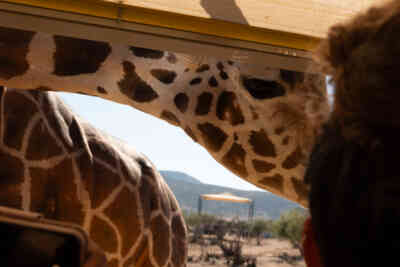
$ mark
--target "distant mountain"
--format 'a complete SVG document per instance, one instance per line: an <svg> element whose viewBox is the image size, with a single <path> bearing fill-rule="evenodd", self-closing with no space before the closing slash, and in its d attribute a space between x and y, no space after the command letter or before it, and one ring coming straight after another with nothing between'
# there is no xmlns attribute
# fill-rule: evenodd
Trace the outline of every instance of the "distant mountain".
<svg viewBox="0 0 400 267"><path fill-rule="evenodd" d="M188 182L196 184L202 184L202 182L196 178L193 177L185 173L177 171L161 170L160 172L164 178L167 177L170 179L181 181Z"/></svg>
<svg viewBox="0 0 400 267"><path fill-rule="evenodd" d="M274 195L265 191L247 191L202 183L196 178L181 172L163 170L160 172L175 195L182 209L191 212L197 212L199 195L204 194L213 194L227 192L231 193L237 196L252 199L255 203L255 216L273 219L278 218L282 212L295 208L299 208L300 206L292 202ZM238 216L246 219L248 215L248 203L231 203L227 202L203 200L203 212L219 215L228 216Z"/></svg>

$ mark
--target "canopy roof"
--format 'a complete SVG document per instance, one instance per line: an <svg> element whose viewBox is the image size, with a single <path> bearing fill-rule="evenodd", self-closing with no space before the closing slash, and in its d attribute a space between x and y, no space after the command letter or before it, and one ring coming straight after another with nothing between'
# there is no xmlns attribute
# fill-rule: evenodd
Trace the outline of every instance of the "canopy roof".
<svg viewBox="0 0 400 267"><path fill-rule="evenodd" d="M252 202L252 200L250 199L236 196L230 193L224 192L226 193L214 194L204 194L200 195L201 198L205 200L212 200L229 202L246 203Z"/></svg>

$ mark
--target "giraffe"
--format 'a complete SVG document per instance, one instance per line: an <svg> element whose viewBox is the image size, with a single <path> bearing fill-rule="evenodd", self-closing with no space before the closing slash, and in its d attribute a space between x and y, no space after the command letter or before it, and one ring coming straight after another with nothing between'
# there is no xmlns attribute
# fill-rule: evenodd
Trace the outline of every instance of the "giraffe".
<svg viewBox="0 0 400 267"><path fill-rule="evenodd" d="M325 88L325 80L323 76L269 68L260 71L257 76L251 75L244 64L163 51L152 50L118 43L108 43L0 27L0 84L13 88L73 92L96 96L119 103L129 105L144 112L162 119L182 129L196 142L203 146L220 163L235 174L253 184L280 196L307 206L308 187L302 181L307 157L322 122L326 119L329 109Z"/></svg>
<svg viewBox="0 0 400 267"><path fill-rule="evenodd" d="M186 265L187 246L186 235L186 227L177 201L160 174L145 156L128 147L119 140L96 129L76 115L52 92L29 91L1 88L0 93L0 174L1 179L0 196L0 204L6 206L23 210L42 213L46 218L76 223L82 226L97 245L105 252L109 266L114 267L142 266L165 267L181 267Z"/></svg>

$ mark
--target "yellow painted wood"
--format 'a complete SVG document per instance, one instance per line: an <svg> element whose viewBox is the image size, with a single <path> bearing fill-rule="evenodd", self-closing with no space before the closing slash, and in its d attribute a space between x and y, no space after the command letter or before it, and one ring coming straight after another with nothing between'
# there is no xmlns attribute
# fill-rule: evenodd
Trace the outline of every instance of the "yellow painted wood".
<svg viewBox="0 0 400 267"><path fill-rule="evenodd" d="M379 3L385 0L258 0L126 0L122 1L116 0L10 0L5 2L15 3L86 15L138 23L228 38L304 50L312 50L325 35L328 28L332 24L352 16L355 12L364 9L374 3Z"/></svg>

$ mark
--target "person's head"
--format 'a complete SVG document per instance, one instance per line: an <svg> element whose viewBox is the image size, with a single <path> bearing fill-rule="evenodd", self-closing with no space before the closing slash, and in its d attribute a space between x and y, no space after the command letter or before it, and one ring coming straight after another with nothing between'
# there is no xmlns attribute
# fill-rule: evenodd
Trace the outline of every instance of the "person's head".
<svg viewBox="0 0 400 267"><path fill-rule="evenodd" d="M335 101L332 115L313 150L304 180L311 185L310 200L310 210L313 227L324 267L382 265L395 263L400 249L400 161L398 155L400 151L400 1L396 0L381 7L372 8L348 22L334 26L316 53L316 58L325 72L330 73L335 91Z"/></svg>

